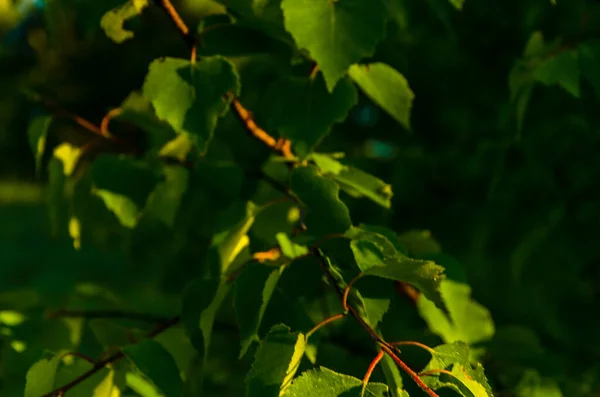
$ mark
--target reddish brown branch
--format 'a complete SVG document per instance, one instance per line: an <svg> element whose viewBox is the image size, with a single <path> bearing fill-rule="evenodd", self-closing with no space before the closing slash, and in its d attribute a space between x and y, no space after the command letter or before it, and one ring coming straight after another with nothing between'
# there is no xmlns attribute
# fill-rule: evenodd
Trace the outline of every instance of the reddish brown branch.
<svg viewBox="0 0 600 397"><path fill-rule="evenodd" d="M70 112L52 100L36 93L29 95L32 99L40 103L45 107L50 110L58 117L64 117L70 119L77 124L92 133L112 141L119 143L125 143L110 133L104 134L102 131L101 127L98 126L84 118Z"/></svg>
<svg viewBox="0 0 600 397"><path fill-rule="evenodd" d="M281 138L277 140L270 135L264 130L257 125L254 121L253 116L239 101L239 100L231 95L231 105L235 111L236 114L251 136L258 140L275 152L288 159L293 159L294 156L291 150L291 143L289 140Z"/></svg>
<svg viewBox="0 0 600 397"><path fill-rule="evenodd" d="M70 382L41 397L59 397L64 395L69 390L73 388L99 371L108 365L120 360L125 357L124 353L120 350L103 360L96 362L92 368L83 374L74 379ZM152 331L147 334L146 338L153 338L166 330L180 322L180 317L177 316L172 318L168 321L162 324L157 325Z"/></svg>
<svg viewBox="0 0 600 397"><path fill-rule="evenodd" d="M363 379L363 384L361 393L361 397L364 396L364 393L369 381L372 374L374 370L378 364L382 359L384 356L384 352L381 348L377 355L371 363Z"/></svg>
<svg viewBox="0 0 600 397"><path fill-rule="evenodd" d="M187 45L189 46L192 51L192 61L195 57L195 50L197 43L196 38L191 34L189 29L177 11L169 0L153 0L159 7L163 9L177 29Z"/></svg>
<svg viewBox="0 0 600 397"><path fill-rule="evenodd" d="M250 111L245 108L234 95L230 91L224 98L230 101L231 106L251 136L260 141L274 152L282 156L287 159L292 159L295 157L291 150L291 141L283 138L277 140L256 124ZM198 40L190 33L189 29L169 0L155 0L155 3L162 8L169 17L192 52L192 62L195 61Z"/></svg>
<svg viewBox="0 0 600 397"><path fill-rule="evenodd" d="M440 397L420 379L418 374L414 371L396 355L394 347L383 339L371 326L362 319L356 310L351 306L347 306L348 311L359 324L371 337L394 361L403 371L407 373L420 388L431 397ZM340 288L332 274L329 270L324 257L318 248L313 248L311 251L316 258L323 272L329 283L339 296L342 305L344 301L344 291Z"/></svg>
<svg viewBox="0 0 600 397"><path fill-rule="evenodd" d="M386 345L381 344L381 348L388 354L403 371L409 375L412 379L428 396L433 397L438 397L440 396L428 386L420 379L419 375L415 372L395 354L391 348Z"/></svg>

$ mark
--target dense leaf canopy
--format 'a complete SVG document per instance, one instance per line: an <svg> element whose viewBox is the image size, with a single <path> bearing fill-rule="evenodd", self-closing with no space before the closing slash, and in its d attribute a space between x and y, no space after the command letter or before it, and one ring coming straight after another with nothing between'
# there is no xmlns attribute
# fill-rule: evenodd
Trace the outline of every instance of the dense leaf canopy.
<svg viewBox="0 0 600 397"><path fill-rule="evenodd" d="M590 397L600 394L599 272L598 239L600 159L600 4L586 0L511 0L500 2L449 0L0 0L0 397L195 397L365 397L451 396Z"/></svg>

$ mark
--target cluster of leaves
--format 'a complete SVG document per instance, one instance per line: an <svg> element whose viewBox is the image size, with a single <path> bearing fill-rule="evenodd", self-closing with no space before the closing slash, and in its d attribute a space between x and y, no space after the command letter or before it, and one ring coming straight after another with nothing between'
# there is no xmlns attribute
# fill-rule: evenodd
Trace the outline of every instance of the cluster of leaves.
<svg viewBox="0 0 600 397"><path fill-rule="evenodd" d="M7 120L29 118L29 141L39 178L48 179L48 205L54 239L49 243L41 211L1 206L0 249L8 265L0 269L0 396L57 394L106 396L157 395L322 395L328 389L334 395L491 395L478 361L484 362L489 383L499 395L589 397L598 391L599 323L589 314L597 310L596 236L598 159L598 21L600 6L584 0L554 3L524 0L493 4L441 0L331 1L182 1L176 4L185 21L197 21L197 30L189 30L164 1L23 0L6 14L11 1L0 2L0 31L29 5L36 9L0 45L0 134L13 128L1 143L26 141ZM0 182L0 204L19 195L39 199L35 189L11 188ZM24 163L16 150L3 150L1 172ZM461 261L446 255L427 232L394 233L427 226ZM37 90L26 101L5 97L19 83ZM36 289L13 290L23 284Z"/></svg>
<svg viewBox="0 0 600 397"><path fill-rule="evenodd" d="M247 396L408 396L407 379L429 396L438 396L434 390L447 388L462 396L492 396L492 392L471 345L490 338L494 328L487 310L471 300L468 285L445 279L444 268L433 260L440 250L427 234L398 235L388 228L354 224L340 193L369 200L385 208L391 207L392 187L373 175L339 161L339 155L314 152L335 123L344 121L358 101L358 89L408 130L413 94L402 74L384 62L364 63L384 36L389 13L384 1L308 2L293 0L250 6L224 2L228 12L203 19L196 34L191 33L169 1L156 2L169 16L193 54L188 58L161 57L151 62L141 88L132 92L96 126L74 115L73 119L99 137L82 145L64 142L53 148L47 164L50 214L56 234L67 231L77 252L92 246L121 250L137 268L143 266L147 275L126 279L125 288L135 291L184 267L187 271L170 279L174 304L180 314L169 320L160 319L149 331L100 319L87 321L90 305L123 314L128 310L113 295L120 283L105 283L106 289L91 288L101 302L79 301L81 319L71 325L71 341L33 364L26 375L25 397L72 395L92 396L149 395L177 396L202 394L204 377L210 377L215 351L212 347L218 320L233 309L240 342L239 358L255 355L245 380ZM267 127L277 138L262 129L238 99L244 87L236 62L239 52L264 52L263 44L278 48L293 66L266 89ZM324 365L321 348L329 338L320 336L323 326L336 320L353 329L349 342L377 355L362 380ZM382 331L393 301L407 299L393 293L393 285L411 290L420 314L445 344L432 348L416 342L387 342L383 336L395 338L393 329ZM231 111L241 120L254 145L263 145L273 153L264 160L242 165L213 145L219 126ZM123 24L149 6L149 2L132 0L106 13L100 22L108 37L119 43L135 37ZM53 130L54 114L35 116L28 130L39 173L45 165L48 134ZM399 358L401 344L421 347L430 357L418 372ZM239 43L247 35L261 36L261 49L239 49ZM5 318L8 334L24 320ZM370 382L374 367L382 360L383 375ZM138 128L143 138L127 136L125 128ZM71 309L51 314L54 318L74 315ZM334 340L343 327L327 331ZM151 258L157 248L163 251L159 259ZM88 352L100 349L98 359Z"/></svg>

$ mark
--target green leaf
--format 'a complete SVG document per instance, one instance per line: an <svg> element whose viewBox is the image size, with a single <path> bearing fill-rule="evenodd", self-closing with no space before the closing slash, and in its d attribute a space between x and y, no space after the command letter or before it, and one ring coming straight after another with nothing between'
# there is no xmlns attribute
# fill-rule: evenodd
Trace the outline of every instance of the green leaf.
<svg viewBox="0 0 600 397"><path fill-rule="evenodd" d="M117 43L121 43L126 40L133 38L134 33L123 28L126 21L140 14L145 7L149 4L148 0L129 0L124 4L114 9L107 12L101 19L100 24L108 37Z"/></svg>
<svg viewBox="0 0 600 397"><path fill-rule="evenodd" d="M135 372L127 372L125 378L126 376L126 383L128 387L140 396L147 397L164 397L163 393L154 385L146 379L145 380L144 376Z"/></svg>
<svg viewBox="0 0 600 397"><path fill-rule="evenodd" d="M68 143L63 143L58 146L54 149L53 156L61 162L63 170L63 174L68 177L72 175L82 154L81 149L72 145Z"/></svg>
<svg viewBox="0 0 600 397"><path fill-rule="evenodd" d="M309 253L307 246L299 245L290 240L288 236L284 233L276 233L276 239L279 246L283 255L291 259L297 258L305 255Z"/></svg>
<svg viewBox="0 0 600 397"><path fill-rule="evenodd" d="M140 212L146 205L148 198L161 178L157 172L146 163L122 156L101 155L92 163L91 172L93 184L92 193L100 197L108 209L116 215L122 225L129 228L135 227L140 216Z"/></svg>
<svg viewBox="0 0 600 397"><path fill-rule="evenodd" d="M462 365L458 364L454 364L452 368L452 373L455 378L458 382L458 388L463 395L467 397L492 397L492 394L487 392L484 386L471 378L467 371Z"/></svg>
<svg viewBox="0 0 600 397"><path fill-rule="evenodd" d="M577 49L560 52L557 56L553 56L542 62L534 69L533 73L534 79L547 85L552 85L556 84L561 86L568 92L577 98L580 98L580 88L579 81L580 77L579 60L579 55Z"/></svg>
<svg viewBox="0 0 600 397"><path fill-rule="evenodd" d="M107 190L99 189L93 189L92 193L100 197L108 209L116 215L119 221L123 226L131 229L135 227L139 219L140 208L130 199L126 196L114 193Z"/></svg>
<svg viewBox="0 0 600 397"><path fill-rule="evenodd" d="M256 263L249 265L235 281L234 300L237 321L240 329L240 337L241 345L240 358L243 357L252 343L252 342L260 340L257 333L267 306L279 279L284 269L283 266L273 270L272 267Z"/></svg>
<svg viewBox="0 0 600 397"><path fill-rule="evenodd" d="M366 2L361 0L327 1L299 0L283 0L281 6L283 11L285 27L287 31L291 33L298 47L308 50L311 56L317 63L324 76L327 88L331 92L350 66L371 55L375 52L375 47L384 36L388 13L385 3L381 0L374 0Z"/></svg>
<svg viewBox="0 0 600 397"><path fill-rule="evenodd" d="M53 118L52 116L45 115L36 117L29 123L28 132L29 143L31 150L34 155L36 167L36 174L38 177L41 170L41 163L45 150L48 131Z"/></svg>
<svg viewBox="0 0 600 397"><path fill-rule="evenodd" d="M372 275L397 281L407 282L415 286L426 296L434 302L436 306L442 309L445 308L440 288L440 284L445 277L443 268L431 261L425 260L413 259L397 251L393 244L385 236L354 227L345 234L352 239L351 248L360 271L367 275Z"/></svg>
<svg viewBox="0 0 600 397"><path fill-rule="evenodd" d="M382 360L379 365L380 365L385 377L388 386L390 390L391 397L409 397L407 392L403 388L403 380L399 369L397 365L389 355L385 354Z"/></svg>
<svg viewBox="0 0 600 397"><path fill-rule="evenodd" d="M95 188L116 193L130 198L135 205L141 208L145 206L149 195L156 188L156 184L164 178L149 163L136 160L130 157L109 155L100 155L94 161L90 171L93 183Z"/></svg>
<svg viewBox="0 0 600 397"><path fill-rule="evenodd" d="M125 388L125 380L118 376L115 370L110 370L102 382L94 389L94 393L92 397L120 397L121 393Z"/></svg>
<svg viewBox="0 0 600 397"><path fill-rule="evenodd" d="M219 234L213 238L213 246L217 246L219 254L220 260L221 275L230 274L236 271L243 263L238 261L234 262L243 249L247 248L249 244L248 232L261 209L257 207L251 202L246 202L245 216L232 228Z"/></svg>
<svg viewBox="0 0 600 397"><path fill-rule="evenodd" d="M467 397L483 397L492 396L492 391L480 363L471 363L471 355L468 346L462 342L456 342L451 344L446 344L438 346L431 350L432 358L422 372L426 373L433 370L430 375L424 376L422 378L426 384L434 389L442 387L449 387ZM437 370L452 371L452 375L435 371Z"/></svg>
<svg viewBox="0 0 600 397"><path fill-rule="evenodd" d="M163 166L163 173L165 177L164 181L159 183L149 197L146 208L147 213L149 218L157 219L169 227L173 227L179 208L181 199L188 187L189 171L179 166L167 166Z"/></svg>
<svg viewBox="0 0 600 397"><path fill-rule="evenodd" d="M64 364L60 366L56 376L56 385L64 385L81 376L93 368L93 364L87 361L77 358L71 357L64 360ZM93 396L97 387L101 384L106 376L109 372L107 369L103 368L84 380L71 391L68 392L74 397L82 397Z"/></svg>
<svg viewBox="0 0 600 397"><path fill-rule="evenodd" d="M598 67L600 64L600 41L584 42L578 46L579 59L581 72L584 78L588 80L594 89L598 98L600 98L600 73Z"/></svg>
<svg viewBox="0 0 600 397"><path fill-rule="evenodd" d="M414 94L410 88L406 79L402 74L387 64L378 62L364 65L355 64L350 67L349 71L349 75L368 97L389 114L407 129L410 129L410 116Z"/></svg>
<svg viewBox="0 0 600 397"><path fill-rule="evenodd" d="M527 369L516 388L515 395L518 397L563 397L563 394L555 379L549 378L544 378L534 369Z"/></svg>
<svg viewBox="0 0 600 397"><path fill-rule="evenodd" d="M446 279L441 282L441 293L449 313L449 316L436 307L434 303L424 296L419 296L417 306L420 314L429 326L430 330L440 336L445 343L451 343L457 341L461 341L471 344L487 341L493 337L495 329L491 314L485 307L471 299L471 289L469 285Z"/></svg>
<svg viewBox="0 0 600 397"><path fill-rule="evenodd" d="M182 296L181 317L182 323L192 344L206 362L208 356L213 326L217 312L231 289L231 284L217 278L192 281L185 289Z"/></svg>
<svg viewBox="0 0 600 397"><path fill-rule="evenodd" d="M146 133L146 142L148 154L152 155L160 149L167 151L166 156L173 153L173 148L165 149L166 146L178 137L174 129L166 122L161 120L157 117L150 101L139 91L132 91L119 107L121 111L115 115L114 120L124 121L137 126Z"/></svg>
<svg viewBox="0 0 600 397"><path fill-rule="evenodd" d="M307 208L305 222L312 236L317 237L335 233L343 233L351 227L351 221L349 211L345 204L339 199L339 186L332 180L320 174L317 168L313 166L307 166L303 167L297 167L293 169L291 177L291 187L293 191Z"/></svg>
<svg viewBox="0 0 600 397"><path fill-rule="evenodd" d="M184 382L189 381L193 376L189 371L198 355L188 336L184 327L170 327L170 328L162 332L153 339L161 344L169 353L175 361L179 370L181 376Z"/></svg>
<svg viewBox="0 0 600 397"><path fill-rule="evenodd" d="M449 1L458 11L462 10L465 0L449 0Z"/></svg>
<svg viewBox="0 0 600 397"><path fill-rule="evenodd" d="M401 234L398 238L402 245L406 247L410 254L419 256L426 255L433 255L441 253L441 246L434 238L429 230L411 230Z"/></svg>
<svg viewBox="0 0 600 397"><path fill-rule="evenodd" d="M183 385L178 368L173 358L165 349L161 344L151 339L147 339L134 345L124 347L123 352L127 358L129 358L140 372L167 397L181 397Z"/></svg>
<svg viewBox="0 0 600 397"><path fill-rule="evenodd" d="M39 397L48 393L54 389L56 373L61 360L60 355L55 355L54 357L40 360L31 366L28 371L26 377L26 383L24 397Z"/></svg>
<svg viewBox="0 0 600 397"><path fill-rule="evenodd" d="M283 325L275 325L270 330L256 352L252 366L246 378L247 390L246 397L278 397L282 391L287 389L299 366L306 348L306 338L302 333L296 332L290 332L289 328Z"/></svg>
<svg viewBox="0 0 600 397"><path fill-rule="evenodd" d="M361 303L361 308L364 312L368 323L372 328L376 328L389 308L392 296L394 292L389 281L381 279L366 279L361 281L355 293Z"/></svg>
<svg viewBox="0 0 600 397"><path fill-rule="evenodd" d="M299 377L295 379L291 385L284 393L281 397L361 397L362 381L354 377L337 373L325 367L321 367L303 372ZM380 383L369 383L366 388L364 395L366 397L386 397L388 392L388 386Z"/></svg>
<svg viewBox="0 0 600 397"><path fill-rule="evenodd" d="M270 86L267 92L267 97L270 104L269 109L270 123L279 131L280 135L292 141L295 153L302 158L313 150L329 132L333 125L344 121L347 117L351 108L355 106L358 101L358 95L356 89L349 79L345 78L336 85L332 92L328 91L322 76L316 76L315 78L303 77L286 77L279 80Z"/></svg>
<svg viewBox="0 0 600 397"><path fill-rule="evenodd" d="M352 191L357 195L366 197L385 208L391 208L391 199L393 195L391 185L387 184L381 180L359 169L347 166L326 155L318 153L312 153L309 158L315 162L323 174L329 176L337 182L342 190L349 192Z"/></svg>
<svg viewBox="0 0 600 397"><path fill-rule="evenodd" d="M219 118L223 117L228 109L228 100L224 99L225 94L232 91L238 96L240 89L239 78L232 63L221 57L208 57L197 63L192 63L188 60L172 58L162 58L151 62L143 87L143 93L152 103L158 118L169 123L176 132L188 134L197 145L201 153L205 152L211 139Z"/></svg>

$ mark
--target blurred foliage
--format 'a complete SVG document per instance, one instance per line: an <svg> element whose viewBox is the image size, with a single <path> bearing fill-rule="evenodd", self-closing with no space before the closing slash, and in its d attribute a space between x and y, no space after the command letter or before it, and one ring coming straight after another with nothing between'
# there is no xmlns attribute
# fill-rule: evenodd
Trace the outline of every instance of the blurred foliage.
<svg viewBox="0 0 600 397"><path fill-rule="evenodd" d="M600 391L600 323L596 315L600 302L600 260L596 248L600 210L600 111L600 4L593 1L510 0L505 2L388 0L391 22L369 63L385 62L403 73L414 95L409 131L361 93L351 114L320 143L319 152L343 152L345 164L365 170L393 186L392 210L342 192L355 222L383 225L401 233L413 230L430 230L447 254L415 253L444 265L451 280L468 281L473 299L489 309L495 324L495 335L479 345L487 376L498 396L596 396ZM205 235L226 230L244 218L246 209L235 207L234 197L265 203L277 196L272 189L243 173L259 162L271 175L281 170L267 160L269 152L249 139L233 115L229 114L220 122L205 158L224 160L223 168L207 168L198 178L215 184L211 188L223 197L219 202L199 189L183 195L179 216L188 222L174 232L162 223L148 222L129 231L115 228L121 220L105 209L100 198L88 208L74 209L95 226L78 237L77 227L68 228L46 182L55 178L53 154L65 141L77 148L95 137L48 102L99 125L108 110L118 107L133 90L141 90L149 63L160 56L188 58L185 44L158 7L149 6L123 26L135 34L118 46L105 35L100 22L105 13L123 3L119 0L0 0L0 309L28 312L28 320L13 326L0 319L0 397L21 395L27 369L48 350L73 348L95 357L103 351L89 329L74 321L42 320L42 307L112 308L115 300L143 313L177 313L182 287L199 272L196 259L211 249ZM298 55L285 52L278 41L254 48L253 54L230 58L244 82L240 100L254 113L258 125L268 126L273 104L268 100L269 88L291 69L307 66L289 63ZM248 360L236 361L238 352L226 311L217 321L212 344L220 352L206 363L205 392L221 396L241 396ZM392 301L383 333L428 343L439 341L411 306L401 301ZM324 365L346 366L343 372L361 378L372 353L346 348L357 335L342 329L321 352ZM223 11L223 4L188 0L175 3L185 20L191 24ZM53 116L45 134L45 151L32 150L28 130L36 117ZM268 249L277 242L258 219L251 231L253 250ZM119 134L153 148L137 130L113 121ZM291 205L265 208L273 219L288 216ZM237 191L219 191L222 180L236 181ZM406 347L407 362L422 363L422 356ZM281 221L273 228L289 234L294 221ZM110 143L100 142L96 151L111 151ZM23 349L15 347L22 340L32 341ZM267 26L269 35L278 26Z"/></svg>

